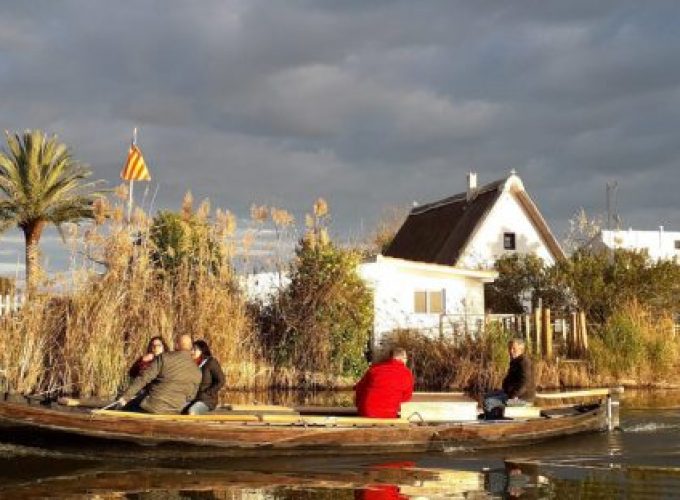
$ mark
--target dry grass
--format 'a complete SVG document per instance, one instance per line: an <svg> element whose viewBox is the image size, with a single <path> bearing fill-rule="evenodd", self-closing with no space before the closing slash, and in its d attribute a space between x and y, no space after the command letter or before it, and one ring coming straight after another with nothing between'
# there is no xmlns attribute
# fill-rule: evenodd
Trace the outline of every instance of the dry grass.
<svg viewBox="0 0 680 500"><path fill-rule="evenodd" d="M461 342L456 342L450 338L442 338L432 339L411 330L394 331L386 346L397 345L405 348L409 354L410 363L419 389L435 389L439 390L462 389L475 393L483 393L500 386L508 365L507 343L509 339L509 334L493 326L476 339L466 339Z"/></svg>
<svg viewBox="0 0 680 500"><path fill-rule="evenodd" d="M680 353L680 340L675 336L672 318L669 314L656 315L638 302L633 300L623 304L596 334L591 342L589 355L594 371L601 376L620 381L629 382L633 381L638 385L649 385L663 383L673 379L677 371L677 360Z"/></svg>
<svg viewBox="0 0 680 500"><path fill-rule="evenodd" d="M199 242L195 253L198 260L182 262L169 279L165 270L154 265L150 258L153 243L148 239L150 222L144 213L136 212L132 226L125 224L117 208L110 211L110 224L92 226L83 237L77 251L86 251L91 258L103 264L95 273L90 263L71 275L75 285L66 294L37 297L12 320L0 323L1 380L5 390L25 392L55 391L109 397L126 384L127 368L145 350L149 337L161 334L171 345L173 337L184 333L207 340L224 366L229 386L234 388L266 385L269 372L260 363L254 338L252 323L247 313L245 301L236 288L225 242L218 266L202 265L201 260L215 253L210 241L224 242L217 234L220 228L205 223L206 237ZM201 217L208 219L205 206Z"/></svg>

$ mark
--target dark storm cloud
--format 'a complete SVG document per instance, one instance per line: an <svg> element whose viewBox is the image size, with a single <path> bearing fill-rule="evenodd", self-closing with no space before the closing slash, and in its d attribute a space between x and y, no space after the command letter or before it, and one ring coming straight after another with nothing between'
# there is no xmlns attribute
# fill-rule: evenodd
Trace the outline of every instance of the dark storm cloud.
<svg viewBox="0 0 680 500"><path fill-rule="evenodd" d="M133 125L140 127L140 143L159 187L156 206L177 208L186 189L245 216L251 203L275 203L301 215L318 195L328 197L338 234L352 234L373 222L385 206L427 201L463 190L466 171L478 170L481 182L494 180L515 167L557 233L579 207L602 211L606 181L619 181L619 209L626 225L652 229L661 223L680 230L680 210L677 201L680 142L676 137L680 106L680 41L677 28L680 6L676 2L602 1L511 2L397 1L268 2L255 0L226 2L132 1L112 2L72 1L0 2L0 127L12 130L42 128L59 135L100 176L115 184Z"/></svg>

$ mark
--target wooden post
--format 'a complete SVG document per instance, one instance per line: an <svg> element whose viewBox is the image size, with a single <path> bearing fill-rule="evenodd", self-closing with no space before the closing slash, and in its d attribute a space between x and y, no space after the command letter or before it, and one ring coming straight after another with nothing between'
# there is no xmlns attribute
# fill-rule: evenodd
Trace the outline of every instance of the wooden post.
<svg viewBox="0 0 680 500"><path fill-rule="evenodd" d="M524 322L524 337L527 344L526 348L528 352L532 352L531 324L531 314L525 314L523 318Z"/></svg>
<svg viewBox="0 0 680 500"><path fill-rule="evenodd" d="M542 320L543 337L544 341L544 351L546 359L552 359L553 355L553 335L551 319L551 312L549 308L545 308L543 311Z"/></svg>
<svg viewBox="0 0 680 500"><path fill-rule="evenodd" d="M582 353L585 354L588 349L588 342L587 329L585 312L581 310L580 314L581 332L581 343Z"/></svg>
<svg viewBox="0 0 680 500"><path fill-rule="evenodd" d="M542 333L542 329L541 320L542 316L541 312L542 308L540 307L535 308L533 321L534 325L535 339L535 347L534 351L537 357L541 358L542 354L542 345L541 341Z"/></svg>
<svg viewBox="0 0 680 500"><path fill-rule="evenodd" d="M576 312L572 312L571 315L570 329L568 339L568 353L570 357L574 358L577 356L578 348L577 343L578 345L578 318Z"/></svg>

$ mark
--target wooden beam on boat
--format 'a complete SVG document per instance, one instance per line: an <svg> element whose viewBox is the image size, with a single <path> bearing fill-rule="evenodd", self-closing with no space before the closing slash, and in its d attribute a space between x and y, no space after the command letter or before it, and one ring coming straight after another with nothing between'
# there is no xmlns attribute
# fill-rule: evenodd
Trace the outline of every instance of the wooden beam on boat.
<svg viewBox="0 0 680 500"><path fill-rule="evenodd" d="M93 410L91 414L104 417L136 419L140 420L190 422L196 421L205 422L262 422L262 416L253 414L249 415L240 414L236 415L211 413L204 415L159 414L154 414L135 412L129 412L114 410Z"/></svg>
<svg viewBox="0 0 680 500"><path fill-rule="evenodd" d="M358 409L354 406L345 407L337 406L298 406L293 409L303 415L315 414L316 415L330 415L353 416L358 416Z"/></svg>
<svg viewBox="0 0 680 500"><path fill-rule="evenodd" d="M69 407L92 408L101 408L112 402L112 399L92 398L81 398L61 397L57 399L57 403L61 405Z"/></svg>
<svg viewBox="0 0 680 500"><path fill-rule="evenodd" d="M455 401L453 402L462 401L471 401L470 396L463 392L414 392L411 399L411 402L424 402Z"/></svg>
<svg viewBox="0 0 680 500"><path fill-rule="evenodd" d="M614 387L612 388L599 388L579 390L561 392L543 393L537 393L535 396L536 399L553 399L576 398L581 397L604 396L624 393L624 387Z"/></svg>
<svg viewBox="0 0 680 500"><path fill-rule="evenodd" d="M142 421L177 422L198 422L213 423L218 422L282 424L290 425L357 426L369 426L373 427L384 426L411 425L407 419L388 419L357 417L335 416L308 416L276 414L267 414L249 415L241 414L237 415L219 414L191 415L168 415L118 411L112 410L93 410L92 415L120 418L136 419Z"/></svg>
<svg viewBox="0 0 680 500"><path fill-rule="evenodd" d="M359 417L337 416L315 416L311 415L298 417L281 415L263 415L262 418L265 423L296 424L304 425L345 426L368 426L372 427L395 426L409 426L410 422L406 419L394 418L375 418Z"/></svg>
<svg viewBox="0 0 680 500"><path fill-rule="evenodd" d="M296 410L292 407L280 405L252 404L228 404L221 407L230 411L246 412L267 413L296 413Z"/></svg>

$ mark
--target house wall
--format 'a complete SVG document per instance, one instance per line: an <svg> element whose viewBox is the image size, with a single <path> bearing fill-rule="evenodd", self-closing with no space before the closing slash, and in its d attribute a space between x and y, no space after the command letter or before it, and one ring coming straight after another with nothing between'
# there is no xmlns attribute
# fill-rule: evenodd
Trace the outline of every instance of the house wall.
<svg viewBox="0 0 680 500"><path fill-rule="evenodd" d="M603 230L598 239L599 246L604 245L609 248L613 248L632 250L646 251L649 255L651 259L656 261L666 259L680 259L680 249L676 248L676 243L680 247L680 232L676 231L665 231L662 227L657 231L635 231L631 229L627 230Z"/></svg>
<svg viewBox="0 0 680 500"><path fill-rule="evenodd" d="M505 255L514 253L527 254L533 254L543 259L546 264L550 265L554 264L554 258L533 224L517 200L509 191L505 190L487 215L484 221L473 235L458 263L459 267L471 269L491 269L498 258ZM503 237L505 232L515 233L516 248L514 251L504 249Z"/></svg>
<svg viewBox="0 0 680 500"><path fill-rule="evenodd" d="M386 334L396 329L414 328L432 336L440 335L441 314L428 314L414 313L414 292L419 291L429 291L444 290L445 298L445 318L443 318L445 332L451 332L452 322L467 323L474 331L478 321L483 321L484 309L484 291L482 279L455 275L451 272L437 272L402 268L390 262L381 261L362 264L359 269L359 274L374 291L374 330L372 342L374 350L379 349Z"/></svg>

